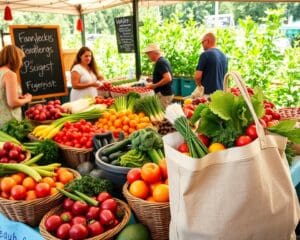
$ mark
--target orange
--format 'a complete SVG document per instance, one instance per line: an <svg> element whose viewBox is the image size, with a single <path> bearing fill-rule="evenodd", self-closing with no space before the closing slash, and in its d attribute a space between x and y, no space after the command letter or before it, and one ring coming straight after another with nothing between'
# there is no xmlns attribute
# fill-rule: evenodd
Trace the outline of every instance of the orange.
<svg viewBox="0 0 300 240"><path fill-rule="evenodd" d="M3 191L1 191L1 195L0 195L2 198L9 199L10 195L10 191L9 193L7 193Z"/></svg>
<svg viewBox="0 0 300 240"><path fill-rule="evenodd" d="M156 186L153 191L153 197L156 202L168 202L169 200L169 186L165 184L160 184Z"/></svg>
<svg viewBox="0 0 300 240"><path fill-rule="evenodd" d="M33 200L37 198L36 194L34 190L30 190L26 192L28 193L27 194L25 200Z"/></svg>
<svg viewBox="0 0 300 240"><path fill-rule="evenodd" d="M72 172L69 171L65 171L58 174L58 179L61 183L66 184L73 180L74 178L74 176Z"/></svg>
<svg viewBox="0 0 300 240"><path fill-rule="evenodd" d="M155 202L154 198L152 197L154 196L150 196L145 200L151 202Z"/></svg>
<svg viewBox="0 0 300 240"><path fill-rule="evenodd" d="M53 178L49 177L45 177L40 181L43 182L48 183L50 187L55 187L55 182Z"/></svg>
<svg viewBox="0 0 300 240"><path fill-rule="evenodd" d="M156 183L150 184L150 191L152 195L153 193L153 191L155 187L161 184L162 184L162 182L158 182Z"/></svg>
<svg viewBox="0 0 300 240"><path fill-rule="evenodd" d="M23 179L21 175L17 174L12 174L14 175L9 176L15 180L16 184L21 184Z"/></svg>
<svg viewBox="0 0 300 240"><path fill-rule="evenodd" d="M53 195L57 193L59 191L55 188L57 187L51 187L50 191L50 195Z"/></svg>
<svg viewBox="0 0 300 240"><path fill-rule="evenodd" d="M59 167L56 172L58 175L62 172L67 171L68 171L68 169L63 167Z"/></svg>
<svg viewBox="0 0 300 240"><path fill-rule="evenodd" d="M36 181L31 177L27 177L23 180L22 185L28 190L34 190L36 185Z"/></svg>
<svg viewBox="0 0 300 240"><path fill-rule="evenodd" d="M225 149L225 146L223 144L219 143L213 143L209 146L208 151L210 153L220 151Z"/></svg>
<svg viewBox="0 0 300 240"><path fill-rule="evenodd" d="M148 185L142 180L136 180L131 184L129 188L129 192L134 196L142 199L146 199L148 196L150 192Z"/></svg>
<svg viewBox="0 0 300 240"><path fill-rule="evenodd" d="M0 189L1 187L1 191L3 191L7 193L9 193L14 186L17 185L15 180L11 177L5 177L1 180Z"/></svg>
<svg viewBox="0 0 300 240"><path fill-rule="evenodd" d="M56 188L61 189L63 189L64 188L64 184L60 182L56 182Z"/></svg>

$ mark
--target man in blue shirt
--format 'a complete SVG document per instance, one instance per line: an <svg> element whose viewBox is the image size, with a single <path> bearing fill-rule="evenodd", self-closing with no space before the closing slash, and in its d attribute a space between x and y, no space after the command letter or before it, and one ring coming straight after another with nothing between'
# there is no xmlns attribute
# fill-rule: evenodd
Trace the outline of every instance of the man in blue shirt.
<svg viewBox="0 0 300 240"><path fill-rule="evenodd" d="M208 95L219 89L219 90L223 90L223 80L228 68L228 60L226 56L220 50L216 48L216 36L212 33L207 33L203 37L201 42L204 50L201 54L199 58L198 63L194 77L197 86L203 86L205 95Z"/></svg>

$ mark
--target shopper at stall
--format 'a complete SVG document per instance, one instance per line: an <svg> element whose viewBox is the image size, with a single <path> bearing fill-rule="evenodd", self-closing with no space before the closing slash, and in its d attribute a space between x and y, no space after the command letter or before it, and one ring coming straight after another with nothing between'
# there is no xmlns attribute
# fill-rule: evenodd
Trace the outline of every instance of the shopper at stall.
<svg viewBox="0 0 300 240"><path fill-rule="evenodd" d="M97 89L101 84L99 80L103 80L103 76L98 72L96 63L92 51L87 47L82 47L78 52L75 60L71 68L71 79L72 87L70 97L70 102L81 98L90 97L95 97L98 93Z"/></svg>
<svg viewBox="0 0 300 240"><path fill-rule="evenodd" d="M197 86L203 86L205 95L208 95L219 89L223 91L223 80L228 68L228 60L224 53L217 48L216 47L216 36L212 33L208 33L203 36L201 42L204 50L201 54L199 58L194 77Z"/></svg>
<svg viewBox="0 0 300 240"><path fill-rule="evenodd" d="M144 51L147 55L150 60L154 63L154 67L153 71L152 78L147 80L150 82L147 86L154 90L157 95L159 98L163 106L166 107L171 103L174 96L172 90L171 86L172 80L172 70L170 64L167 59L162 56L162 53L159 46L155 44L149 44Z"/></svg>
<svg viewBox="0 0 300 240"><path fill-rule="evenodd" d="M12 119L22 120L22 115L21 106L22 106L28 103L32 100L32 95L28 93L22 95L21 87L18 81L16 72L20 69L23 63L23 59L25 55L23 51L19 48L13 45L7 45L1 50L0 55L0 83L1 87L0 92L0 127L6 122Z"/></svg>

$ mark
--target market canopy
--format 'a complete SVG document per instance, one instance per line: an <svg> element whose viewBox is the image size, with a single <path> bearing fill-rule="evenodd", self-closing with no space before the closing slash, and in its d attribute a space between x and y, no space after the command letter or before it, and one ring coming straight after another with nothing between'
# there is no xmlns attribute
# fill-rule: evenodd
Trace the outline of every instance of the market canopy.
<svg viewBox="0 0 300 240"><path fill-rule="evenodd" d="M125 4L132 3L134 0L8 0L0 0L0 10L3 10L8 4L12 10L21 11L49 12L56 13L61 13L65 14L78 15L79 13L83 14L99 10L107 9ZM176 0L178 1L171 0L167 0L161 1L157 0L138 0L140 6L149 6L170 4L189 1L187 0ZM300 0L221 0L220 2L224 1L239 2L300 2Z"/></svg>

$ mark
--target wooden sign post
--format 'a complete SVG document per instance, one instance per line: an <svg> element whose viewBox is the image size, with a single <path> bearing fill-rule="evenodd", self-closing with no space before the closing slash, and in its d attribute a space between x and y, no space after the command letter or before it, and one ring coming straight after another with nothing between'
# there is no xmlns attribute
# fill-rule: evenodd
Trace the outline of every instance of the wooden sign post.
<svg viewBox="0 0 300 240"><path fill-rule="evenodd" d="M67 95L68 91L66 81L64 65L62 59L62 52L59 27L55 25L39 26L15 25L10 25L10 34L13 41L11 42L23 50L25 54L25 58L23 60L23 65L18 74L18 77L21 84L23 93L31 93L34 99L38 99L50 97L63 96Z"/></svg>

